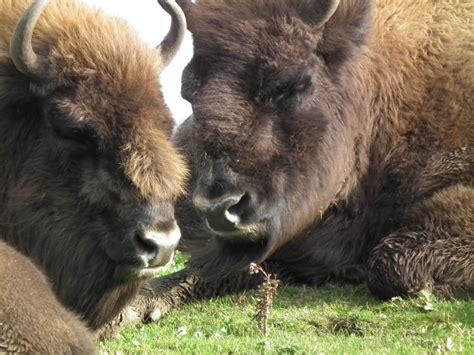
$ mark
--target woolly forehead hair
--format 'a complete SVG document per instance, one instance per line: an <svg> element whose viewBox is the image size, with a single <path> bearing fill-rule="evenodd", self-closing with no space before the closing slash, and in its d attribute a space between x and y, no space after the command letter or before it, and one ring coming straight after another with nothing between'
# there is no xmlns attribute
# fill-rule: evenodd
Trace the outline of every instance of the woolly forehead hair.
<svg viewBox="0 0 474 355"><path fill-rule="evenodd" d="M63 108L69 108L78 119L89 121L98 131L99 136L105 140L118 139L122 145L120 163L125 173L136 186L144 197L170 198L180 194L187 172L184 162L169 142L173 126L171 115L162 97L159 82L159 75L162 69L159 53L140 41L137 34L123 20L106 15L99 10L93 10L74 1L51 0L41 15L35 27L33 38L33 46L36 53L47 58L48 64L58 87L74 87L76 99L71 103L68 99L63 103ZM17 23L31 4L32 0L1 0L0 11L2 22L0 29L0 64L12 69L9 54L9 44Z"/></svg>
<svg viewBox="0 0 474 355"><path fill-rule="evenodd" d="M209 27L215 27L226 24L220 29L231 28L237 23L247 22L249 26L253 21L264 20L273 21L271 20L288 21L295 17L304 17L309 19L314 11L314 5L312 0L219 0L198 0L195 6L188 6L186 10L190 20L190 25L191 29L196 26L202 27L206 24Z"/></svg>
<svg viewBox="0 0 474 355"><path fill-rule="evenodd" d="M139 140L130 139L130 143L123 146L122 152L123 166L124 172L139 190L142 196L147 199L176 199L185 192L184 189L185 183L188 177L188 172L185 161L176 151L167 138L161 131L155 131L148 131L136 134L134 138Z"/></svg>
<svg viewBox="0 0 474 355"><path fill-rule="evenodd" d="M242 1L232 0L217 1L209 0L200 0L193 6L188 6L186 13L188 21L188 26L194 37L196 54L205 56L207 61L211 61L217 58L221 59L228 57L233 60L232 65L238 67L239 63L234 60L248 60L257 59L261 62L268 58L271 62L275 57L284 62L294 63L295 58L306 58L313 50L321 34L317 31L302 18L301 14L309 14L311 1L255 0L246 0ZM295 43L300 43L296 47Z"/></svg>
<svg viewBox="0 0 474 355"><path fill-rule="evenodd" d="M91 9L75 1L69 1L51 0L36 24L33 36L33 47L42 55L50 53L51 64L60 64L62 71L57 71L57 75L89 76L95 71L99 72L102 79L112 79L110 85L114 83L125 88L138 88L136 81L137 76L145 82L152 81L156 84L158 75L161 69L158 62L159 56L140 41L137 34L128 25L124 20L106 15L101 11L96 9ZM3 0L0 4L0 13L2 13L2 25L0 29L0 39L6 47L0 47L1 52L8 52L8 46L15 27L18 21L32 2L31 0ZM54 59L61 60L61 63L54 63ZM120 88L112 86L111 90Z"/></svg>

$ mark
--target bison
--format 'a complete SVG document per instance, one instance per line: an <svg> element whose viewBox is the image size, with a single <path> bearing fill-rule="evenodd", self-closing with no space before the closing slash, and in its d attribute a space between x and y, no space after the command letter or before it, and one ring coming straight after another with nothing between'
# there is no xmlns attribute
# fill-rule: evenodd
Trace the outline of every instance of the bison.
<svg viewBox="0 0 474 355"><path fill-rule="evenodd" d="M173 17L170 31L155 51L145 45L124 21L110 17L72 1L16 0L1 0L0 6L0 235L2 240L29 258L47 276L60 302L83 319L93 331L115 316L136 293L142 282L171 260L181 235L174 218L174 202L182 192L187 173L185 162L170 140L174 123L160 91L159 75L172 59L182 41L186 25L183 13L175 2L160 0L160 5ZM15 309L16 303L0 304L2 308ZM30 291L39 293L46 288L44 284ZM1 280L9 277L1 273Z"/></svg>
<svg viewBox="0 0 474 355"><path fill-rule="evenodd" d="M0 297L0 353L82 354L93 354L95 348L92 334L87 329L77 316L68 311L62 306L53 292L49 283L46 278L33 263L30 259L21 254L0 239L0 280L2 287Z"/></svg>
<svg viewBox="0 0 474 355"><path fill-rule="evenodd" d="M177 214L183 236L180 248L191 255L188 268L176 274L148 282L133 306L141 316L156 318L183 302L220 295L252 286L257 280L247 272L249 263L264 263L284 280L299 284L320 285L327 282L366 283L376 297L410 296L425 288L445 297L473 297L474 286L474 56L471 3L425 0L343 0L199 0L195 4L183 1L189 28L193 35L195 52L182 77L182 96L192 104L194 114L177 130L176 141L190 161L192 173L188 196L181 202Z"/></svg>

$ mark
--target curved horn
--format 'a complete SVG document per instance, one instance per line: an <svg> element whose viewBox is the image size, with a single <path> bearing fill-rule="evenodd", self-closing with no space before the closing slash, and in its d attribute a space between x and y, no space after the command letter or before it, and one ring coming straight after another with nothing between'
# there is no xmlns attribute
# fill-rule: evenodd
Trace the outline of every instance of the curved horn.
<svg viewBox="0 0 474 355"><path fill-rule="evenodd" d="M48 3L48 0L36 0L25 13L18 23L12 38L10 48L10 54L17 69L23 74L36 80L44 80L47 72L44 62L37 56L32 47L32 38L34 29L39 18Z"/></svg>
<svg viewBox="0 0 474 355"><path fill-rule="evenodd" d="M321 24L324 25L335 13L339 6L340 2L340 0L331 0L330 2L329 0L328 8L326 12L326 16L321 20Z"/></svg>
<svg viewBox="0 0 474 355"><path fill-rule="evenodd" d="M315 25L319 28L325 25L330 18L334 15L340 3L340 0L321 0L313 2L313 11L309 13L304 15L304 17L311 16L311 18L308 18L309 22Z"/></svg>
<svg viewBox="0 0 474 355"><path fill-rule="evenodd" d="M157 0L160 5L172 18L170 30L162 42L156 47L159 50L163 65L165 68L172 61L179 49L183 41L186 29L186 21L185 16L180 6L173 0Z"/></svg>

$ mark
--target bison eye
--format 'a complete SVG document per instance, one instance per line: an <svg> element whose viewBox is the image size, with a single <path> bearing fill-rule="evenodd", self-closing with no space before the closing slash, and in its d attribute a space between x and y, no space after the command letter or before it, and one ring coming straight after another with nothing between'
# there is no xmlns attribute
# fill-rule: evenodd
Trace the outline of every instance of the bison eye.
<svg viewBox="0 0 474 355"><path fill-rule="evenodd" d="M70 122L59 122L51 119L51 125L52 131L56 139L61 148L66 148L70 150L80 152L96 150L98 144L97 141L97 133L90 127Z"/></svg>
<svg viewBox="0 0 474 355"><path fill-rule="evenodd" d="M73 141L82 144L95 144L95 138L91 132L87 129L76 127L61 127L53 126L53 131L59 138Z"/></svg>
<svg viewBox="0 0 474 355"><path fill-rule="evenodd" d="M52 132L54 141L62 147L60 148L77 151L82 151L95 149L98 145L98 138L96 130L85 122L79 120L55 105L50 105L45 111L46 120Z"/></svg>
<svg viewBox="0 0 474 355"><path fill-rule="evenodd" d="M281 105L285 106L294 98L298 95L304 93L311 85L311 77L307 76L298 76L287 81L271 80L266 83L259 89L255 99L257 103L275 104L281 106Z"/></svg>

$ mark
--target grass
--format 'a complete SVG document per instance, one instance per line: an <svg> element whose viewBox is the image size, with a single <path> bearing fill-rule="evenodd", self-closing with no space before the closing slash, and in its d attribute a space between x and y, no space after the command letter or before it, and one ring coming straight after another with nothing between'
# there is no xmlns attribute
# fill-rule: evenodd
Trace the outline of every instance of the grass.
<svg viewBox="0 0 474 355"><path fill-rule="evenodd" d="M381 302L373 298L364 285L356 286L309 288L282 287L276 299L269 319L270 335L264 338L255 321L256 305L256 296L254 292L186 305L166 316L157 324L142 325L126 330L117 339L100 344L102 352L112 354L140 353L145 354L257 354L261 353L276 354L403 354L450 353L474 354L474 301L448 301L437 299L429 293L423 293L418 299L404 300L396 298L388 302ZM184 266L184 259L180 256L170 271L174 271Z"/></svg>

